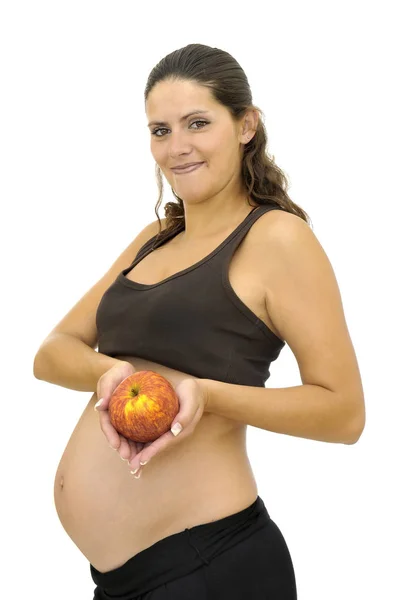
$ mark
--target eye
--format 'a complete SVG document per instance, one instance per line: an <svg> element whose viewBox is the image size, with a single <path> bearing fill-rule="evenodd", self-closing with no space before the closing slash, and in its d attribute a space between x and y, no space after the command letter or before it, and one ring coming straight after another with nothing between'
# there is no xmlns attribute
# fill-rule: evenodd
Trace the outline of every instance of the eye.
<svg viewBox="0 0 398 600"><path fill-rule="evenodd" d="M164 137L162 133L162 135L156 135L158 131L165 131L168 129L164 128L157 128L151 132L152 135L156 137ZM204 125L208 124L208 122L203 120L196 120L191 123L192 126L195 123L203 123ZM194 128L197 129L201 129L204 127L200 127L198 128Z"/></svg>

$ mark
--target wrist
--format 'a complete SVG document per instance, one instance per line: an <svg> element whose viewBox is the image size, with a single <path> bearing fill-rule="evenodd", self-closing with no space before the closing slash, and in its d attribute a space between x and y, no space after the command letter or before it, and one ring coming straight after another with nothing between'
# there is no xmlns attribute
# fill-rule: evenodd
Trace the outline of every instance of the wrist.
<svg viewBox="0 0 398 600"><path fill-rule="evenodd" d="M210 386L209 384L210 380L206 379L202 379L198 378L197 380L199 383L203 394L204 404L204 412L211 412L210 407Z"/></svg>
<svg viewBox="0 0 398 600"><path fill-rule="evenodd" d="M127 361L123 360L116 359L104 354L98 353L99 359L95 366L95 377L97 381L103 375L113 367L119 365L127 363Z"/></svg>

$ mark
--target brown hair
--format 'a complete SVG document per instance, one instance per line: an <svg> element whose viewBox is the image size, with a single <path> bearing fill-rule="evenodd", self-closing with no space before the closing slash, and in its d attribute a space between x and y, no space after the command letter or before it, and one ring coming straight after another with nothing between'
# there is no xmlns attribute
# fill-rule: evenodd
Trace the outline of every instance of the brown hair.
<svg viewBox="0 0 398 600"><path fill-rule="evenodd" d="M233 119L239 120L248 109L255 109L260 114L255 135L244 147L242 162L242 177L248 193L259 204L267 204L271 201L286 211L295 214L310 224L310 217L302 208L293 202L287 193L288 179L281 169L274 163L274 156L270 156L267 151L267 135L263 120L263 112L252 103L252 94L246 75L236 60L226 51L200 44L190 44L165 56L151 71L145 89L145 102L156 83L166 80L175 80L192 81L208 88L213 98L228 109ZM156 173L159 195L155 210L159 223L159 233L156 241L178 226L185 221L183 200L171 189L178 202L167 202L165 206L166 229L160 234L161 226L158 210L163 196L163 185L160 167L156 163Z"/></svg>

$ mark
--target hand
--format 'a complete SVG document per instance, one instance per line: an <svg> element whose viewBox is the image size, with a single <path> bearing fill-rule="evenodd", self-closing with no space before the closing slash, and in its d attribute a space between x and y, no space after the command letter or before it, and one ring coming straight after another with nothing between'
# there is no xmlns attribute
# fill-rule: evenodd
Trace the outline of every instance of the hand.
<svg viewBox="0 0 398 600"><path fill-rule="evenodd" d="M124 460L129 460L143 449L144 444L136 442L126 438L117 431L111 423L108 409L111 396L118 385L127 377L136 372L135 366L125 361L121 361L104 373L97 382L97 397L102 400L101 404L94 407L98 411L100 424L102 430L110 446L119 453L120 457Z"/></svg>
<svg viewBox="0 0 398 600"><path fill-rule="evenodd" d="M174 424L181 423L182 429L180 433L173 434L171 430L162 435L153 442L144 444L143 448L130 459L129 464L132 471L137 470L135 477L139 477L142 471L143 463L145 464L161 451L169 447L188 437L193 433L203 414L206 408L207 402L207 391L201 379L191 378L187 378L182 381L174 388L179 401L180 409L173 422L171 428L174 428Z"/></svg>

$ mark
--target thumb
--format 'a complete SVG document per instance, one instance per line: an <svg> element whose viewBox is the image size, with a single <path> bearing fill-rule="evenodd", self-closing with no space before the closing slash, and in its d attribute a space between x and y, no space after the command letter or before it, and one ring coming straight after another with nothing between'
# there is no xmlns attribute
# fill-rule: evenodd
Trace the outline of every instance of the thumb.
<svg viewBox="0 0 398 600"><path fill-rule="evenodd" d="M94 409L97 411L101 410L105 410L104 406L103 408L104 398L102 398L104 397L100 398L94 406ZM109 405L109 402L108 403Z"/></svg>
<svg viewBox="0 0 398 600"><path fill-rule="evenodd" d="M102 381L100 380L97 387L97 396L98 400L93 408L98 411L104 411L108 409L109 405L110 399L114 390L117 386L118 382L108 375L107 378Z"/></svg>
<svg viewBox="0 0 398 600"><path fill-rule="evenodd" d="M97 384L97 396L98 400L94 407L98 411L104 411L108 409L110 400L113 393L117 386L126 378L130 375L135 372L135 368L130 363L122 363L114 366L101 376Z"/></svg>

